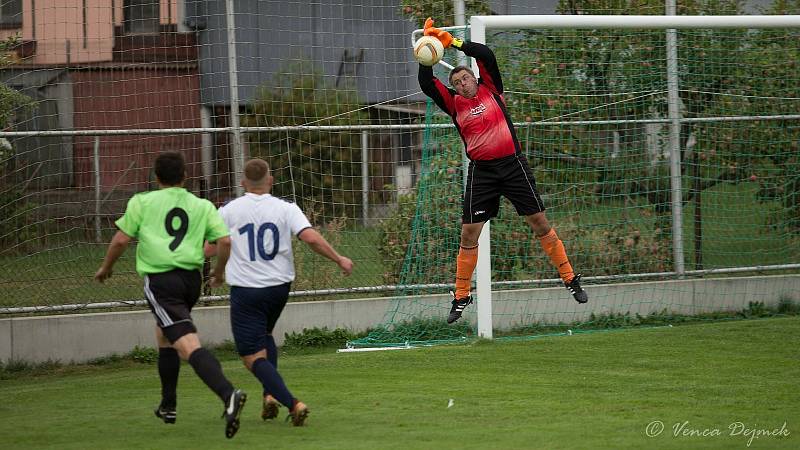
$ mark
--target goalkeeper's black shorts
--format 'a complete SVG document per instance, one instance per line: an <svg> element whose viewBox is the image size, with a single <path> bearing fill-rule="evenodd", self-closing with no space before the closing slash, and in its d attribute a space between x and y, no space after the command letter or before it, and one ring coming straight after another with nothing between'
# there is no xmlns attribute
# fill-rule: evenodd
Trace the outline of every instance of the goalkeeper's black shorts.
<svg viewBox="0 0 800 450"><path fill-rule="evenodd" d="M484 222L498 215L501 195L506 197L513 205L520 216L526 216L545 211L545 207L536 189L536 183L526 158L521 154L515 154L493 160L470 162L463 200L462 222L466 224Z"/></svg>

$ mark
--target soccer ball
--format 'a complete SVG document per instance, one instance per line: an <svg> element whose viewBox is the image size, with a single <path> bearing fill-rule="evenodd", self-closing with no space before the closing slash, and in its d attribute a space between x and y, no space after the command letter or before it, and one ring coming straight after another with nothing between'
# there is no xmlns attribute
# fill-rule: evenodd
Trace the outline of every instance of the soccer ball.
<svg viewBox="0 0 800 450"><path fill-rule="evenodd" d="M414 58L421 64L425 66L432 66L439 62L442 58L444 53L444 48L441 42L437 38L430 36L422 36L414 45Z"/></svg>

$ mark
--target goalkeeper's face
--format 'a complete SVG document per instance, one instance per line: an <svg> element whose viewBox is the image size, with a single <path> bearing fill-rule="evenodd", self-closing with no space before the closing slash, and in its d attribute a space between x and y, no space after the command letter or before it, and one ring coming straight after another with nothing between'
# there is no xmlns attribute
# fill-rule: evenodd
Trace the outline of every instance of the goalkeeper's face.
<svg viewBox="0 0 800 450"><path fill-rule="evenodd" d="M451 80L451 84L458 94L466 98L473 98L477 93L478 85L477 80L473 74L466 70L462 70L452 75Z"/></svg>

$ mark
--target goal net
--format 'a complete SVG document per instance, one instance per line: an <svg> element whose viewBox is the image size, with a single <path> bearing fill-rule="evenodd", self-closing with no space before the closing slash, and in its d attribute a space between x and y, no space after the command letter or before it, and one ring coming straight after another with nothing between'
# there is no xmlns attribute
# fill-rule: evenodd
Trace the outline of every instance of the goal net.
<svg viewBox="0 0 800 450"><path fill-rule="evenodd" d="M297 203L338 251L353 259L358 269L351 277L342 277L334 264L300 244L295 250L297 274L292 293L303 300L376 295L391 291L384 261L403 256L380 251L380 220L396 205L398 192L412 191L419 161L419 116L424 114L424 102L412 73L416 69L405 37L414 26L401 4L383 0L307 2L293 0L267 1L145 0L37 2L0 0L0 125L0 290L0 313L20 314L144 305L141 281L134 270L135 248L130 248L116 266L112 279L101 285L92 280L128 199L136 193L157 188L151 165L159 151L180 151L188 162L186 188L218 206L238 195L242 164L248 157L262 157L271 164L276 183L272 194ZM204 290L205 300L223 300L228 289Z"/></svg>
<svg viewBox="0 0 800 450"><path fill-rule="evenodd" d="M297 202L339 252L355 260L356 272L344 279L334 265L301 245L295 249L297 273L292 300L386 297L392 300L380 327L354 346L456 341L475 335L528 335L595 328L599 323L630 324L656 313L663 317L778 307L782 300L796 300L799 234L797 135L797 28L742 25L732 28L677 28L675 70L669 71L666 30L652 27L487 27L483 38L463 33L470 17L541 12L530 2L463 1L463 12L449 0L379 0L308 2L293 0L146 0L37 2L0 0L0 302L2 315L145 307L132 247L115 267L114 276L102 286L92 279L128 200L135 193L157 188L151 165L159 151L179 151L187 158L187 189L219 205L238 195L242 161L254 155L270 161L276 180L275 195ZM491 224L475 283L478 301L455 326L445 326L458 252L464 147L451 122L419 91L409 36L428 16L465 37L488 42L500 60L508 108L548 209L548 217L564 241L575 268L584 274L591 298L589 306L577 308L533 237L507 203ZM585 14L663 14L662 2L603 1L558 3L559 19L587 20ZM701 1L679 9L678 14L740 13L735 2ZM226 289L204 290L203 300L225 302ZM797 13L778 0L768 14ZM383 315L383 306L364 321L374 325ZM457 52L448 50L447 63L458 64ZM447 79L447 69L436 67L437 77Z"/></svg>
<svg viewBox="0 0 800 450"><path fill-rule="evenodd" d="M476 274L477 306L468 307L461 322L449 327L445 322L451 297L437 294L453 282L460 230L462 171L455 169L464 147L454 130L434 126L450 120L433 106L428 109L421 178L415 196L409 197L408 230L399 230L397 240L408 242L398 294L380 329L349 346L395 346L458 341L470 336L526 336L587 331L602 328L728 317L786 309L797 297L800 262L798 150L800 103L797 63L799 31L797 17L619 16L471 17L471 39L484 42L496 52L505 90L505 101L547 207L547 216L563 241L574 268L583 275L590 303L579 306L565 289L534 236L508 202L503 201L499 217L490 221L490 240L485 230L479 251L492 255Z"/></svg>

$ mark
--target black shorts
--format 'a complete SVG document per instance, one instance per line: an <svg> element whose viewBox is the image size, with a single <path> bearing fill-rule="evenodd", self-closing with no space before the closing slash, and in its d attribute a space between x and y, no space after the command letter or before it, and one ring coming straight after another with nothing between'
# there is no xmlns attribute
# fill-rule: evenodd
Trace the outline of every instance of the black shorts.
<svg viewBox="0 0 800 450"><path fill-rule="evenodd" d="M470 161L463 202L462 223L466 224L484 222L498 215L501 195L507 198L513 205L519 215L524 216L531 215L545 210L544 205L536 189L536 183L531 170L524 155L519 154L488 161Z"/></svg>
<svg viewBox="0 0 800 450"><path fill-rule="evenodd" d="M232 332L237 350L240 356L252 355L266 348L266 337L271 334L287 302L291 283L287 283L275 286L258 288L232 286L230 298L230 317Z"/></svg>
<svg viewBox="0 0 800 450"><path fill-rule="evenodd" d="M194 270L174 269L174 270L162 273L144 275L144 287L145 295L148 301L148 306L155 316L158 325L167 339L173 343L186 334L198 332L192 321L190 313L200 297L202 280L200 271Z"/></svg>

